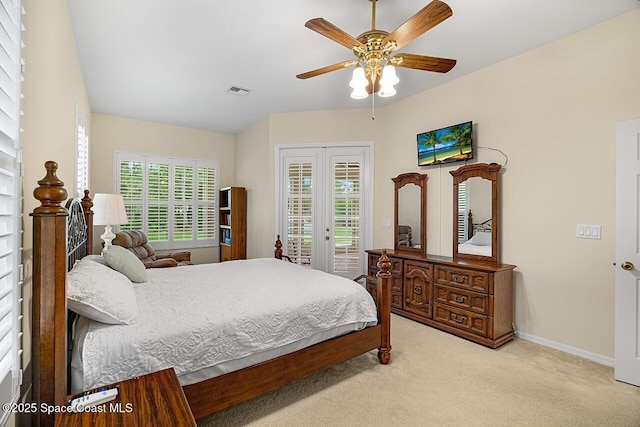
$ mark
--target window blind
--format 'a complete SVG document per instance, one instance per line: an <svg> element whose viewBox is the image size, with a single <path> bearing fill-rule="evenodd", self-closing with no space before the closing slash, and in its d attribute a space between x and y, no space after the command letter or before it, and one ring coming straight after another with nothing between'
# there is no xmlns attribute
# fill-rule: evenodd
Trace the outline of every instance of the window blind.
<svg viewBox="0 0 640 427"><path fill-rule="evenodd" d="M119 227L124 230L143 230L155 249L173 249L195 247L213 246L217 244L216 234L217 224L216 214L218 162L200 160L173 158L123 152L116 152L117 191L123 196L129 223Z"/></svg>
<svg viewBox="0 0 640 427"><path fill-rule="evenodd" d="M287 253L295 263L308 265L311 265L313 232L313 196L312 187L313 167L312 163L304 162L293 162L288 164L287 169L287 193L286 197L287 203Z"/></svg>
<svg viewBox="0 0 640 427"><path fill-rule="evenodd" d="M198 239L202 241L216 241L216 217L217 190L216 183L217 169L210 167L198 167L197 187L198 191L197 203L198 217Z"/></svg>
<svg viewBox="0 0 640 427"><path fill-rule="evenodd" d="M334 213L334 246L333 269L334 273L345 273L358 272L360 268L360 218L361 214L360 205L361 196L360 191L361 168L359 162L339 162L334 164Z"/></svg>
<svg viewBox="0 0 640 427"><path fill-rule="evenodd" d="M77 107L76 108L76 125L77 135L76 158L76 191L78 197L84 197L84 190L89 188L89 146L88 137L84 123Z"/></svg>
<svg viewBox="0 0 640 427"><path fill-rule="evenodd" d="M21 312L22 300L20 295L22 275L21 254L22 248L21 209L22 203L21 150L19 134L22 68L21 49L22 24L21 17L23 12L21 0L0 0L0 402L5 403L14 402L18 399L20 382L20 362ZM3 411L0 424L4 424L9 417L10 413Z"/></svg>
<svg viewBox="0 0 640 427"><path fill-rule="evenodd" d="M465 181L458 184L458 227L457 231L458 237L458 242L462 243L468 240L468 227L471 227L468 223L468 199L467 184L469 184Z"/></svg>

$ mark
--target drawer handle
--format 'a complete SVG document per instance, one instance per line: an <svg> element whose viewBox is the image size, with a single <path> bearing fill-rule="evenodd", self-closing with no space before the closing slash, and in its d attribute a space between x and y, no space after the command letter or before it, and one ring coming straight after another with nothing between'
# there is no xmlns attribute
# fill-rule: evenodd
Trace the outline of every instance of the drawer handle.
<svg viewBox="0 0 640 427"><path fill-rule="evenodd" d="M460 276L456 274L452 274L451 279L452 277L452 281L454 281L458 283L463 283L466 281L466 277L464 276Z"/></svg>
<svg viewBox="0 0 640 427"><path fill-rule="evenodd" d="M422 287L419 285L414 285L413 292L417 295L421 295L422 293Z"/></svg>
<svg viewBox="0 0 640 427"><path fill-rule="evenodd" d="M451 313L451 318L457 323L462 323L466 321L467 320L467 316L462 315L458 315L455 313Z"/></svg>
<svg viewBox="0 0 640 427"><path fill-rule="evenodd" d="M453 294L453 292L451 295L454 302L462 304L463 302L464 304L467 298L466 296L458 296L457 294Z"/></svg>

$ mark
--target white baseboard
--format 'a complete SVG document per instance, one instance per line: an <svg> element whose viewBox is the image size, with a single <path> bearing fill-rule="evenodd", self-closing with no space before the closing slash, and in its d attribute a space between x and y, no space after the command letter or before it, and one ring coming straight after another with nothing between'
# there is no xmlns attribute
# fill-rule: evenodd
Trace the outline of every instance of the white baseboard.
<svg viewBox="0 0 640 427"><path fill-rule="evenodd" d="M522 339L567 353L607 366L614 367L614 359L612 358L597 354L556 342L521 332L517 332L516 336Z"/></svg>

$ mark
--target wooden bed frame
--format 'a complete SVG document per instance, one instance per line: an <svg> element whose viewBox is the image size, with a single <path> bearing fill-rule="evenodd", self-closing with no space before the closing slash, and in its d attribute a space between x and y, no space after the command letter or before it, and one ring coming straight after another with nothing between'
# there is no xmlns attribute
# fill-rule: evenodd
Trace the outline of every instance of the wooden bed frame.
<svg viewBox="0 0 640 427"><path fill-rule="evenodd" d="M32 336L33 400L39 409L42 404L62 405L68 392L67 311L65 287L66 274L75 261L91 253L93 221L92 202L87 189L82 200L75 199L63 207L67 192L56 175L58 164L49 160L45 164L46 176L39 182L33 196L41 203L33 212L33 265ZM391 265L385 253L378 264L378 325L331 339L286 355L227 374L182 387L195 418L198 419L369 351L377 348L379 361L386 365L390 360L390 335ZM39 412L32 422L37 426L54 426L55 413ZM278 239L275 253L282 255L281 244Z"/></svg>
<svg viewBox="0 0 640 427"><path fill-rule="evenodd" d="M492 227L492 220L491 218L481 223L473 223L473 215L471 210L469 210L468 215L468 223L467 240L471 239L477 231L491 231Z"/></svg>

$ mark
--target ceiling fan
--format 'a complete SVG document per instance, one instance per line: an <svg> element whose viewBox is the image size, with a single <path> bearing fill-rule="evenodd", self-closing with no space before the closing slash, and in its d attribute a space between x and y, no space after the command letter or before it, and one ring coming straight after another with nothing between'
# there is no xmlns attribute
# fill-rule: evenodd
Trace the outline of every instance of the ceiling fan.
<svg viewBox="0 0 640 427"><path fill-rule="evenodd" d="M372 29L361 34L356 39L321 17L307 21L304 26L352 50L357 59L345 61L300 74L295 77L305 79L356 65L350 86L354 89L352 98L363 98L378 91L380 96L390 96L396 93L392 86L399 81L392 66L442 73L450 71L456 65L456 60L451 59L405 53L393 53L451 16L453 12L447 4L438 0L434 0L410 18L391 33L375 28L376 8L376 0L370 0L372 4Z"/></svg>

